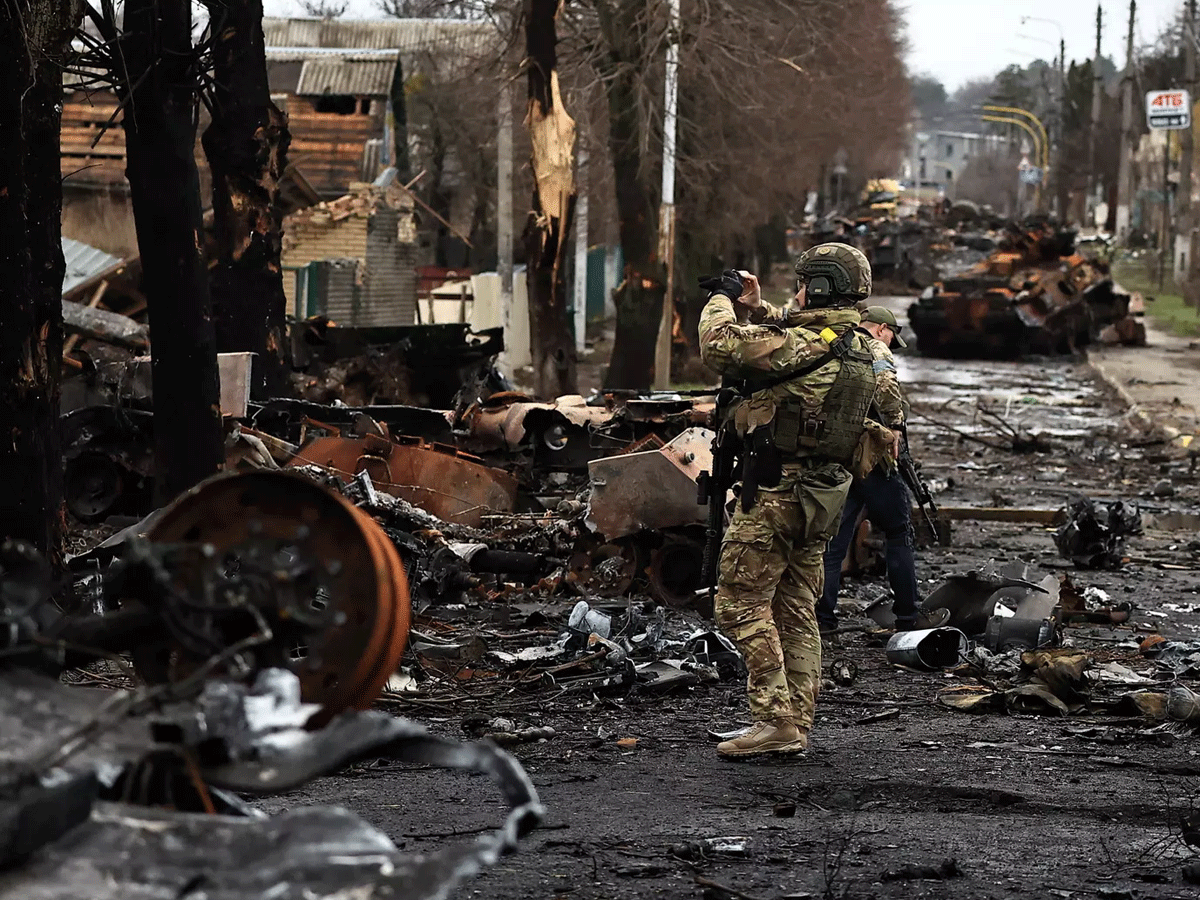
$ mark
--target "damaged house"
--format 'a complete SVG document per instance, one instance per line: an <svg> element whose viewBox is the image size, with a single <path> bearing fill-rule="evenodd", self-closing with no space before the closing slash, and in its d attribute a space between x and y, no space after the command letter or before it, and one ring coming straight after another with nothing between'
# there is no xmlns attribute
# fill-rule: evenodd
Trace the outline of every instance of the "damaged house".
<svg viewBox="0 0 1200 900"><path fill-rule="evenodd" d="M395 169L391 169L373 184L355 183L344 197L291 213L285 220L281 260L285 271L284 288L289 308L299 320L320 314L345 327L409 325L415 321L417 282L415 265L416 233L412 195L394 183Z"/></svg>
<svg viewBox="0 0 1200 900"><path fill-rule="evenodd" d="M340 198L354 181L373 182L387 166L396 166L400 179L429 198L429 206L421 211L419 264L463 268L473 234L481 231L480 208L486 208L483 179L474 171L484 163L493 171L496 160L483 149L495 140L495 93L479 90L479 71L500 52L492 23L442 19L396 19L372 21L337 19L268 17L263 19L268 71L274 102L287 112L292 139L289 152L292 162L303 170L324 199ZM445 121L454 110L456 133L450 134Z"/></svg>
<svg viewBox="0 0 1200 900"><path fill-rule="evenodd" d="M288 114L290 175L300 180L304 203L336 199L346 194L352 183L374 181L386 167L397 163L397 149L402 147L411 167L400 166L403 183L417 178L417 186L432 195L434 206L453 228L447 229L427 214L422 239L427 263L448 252L461 258L450 263L461 267L466 238L478 228L476 187L455 147L440 155L425 173L420 170L442 136L430 130L431 111L450 79L464 79L497 53L495 28L488 23L432 19L366 21L270 17L264 19L268 75L274 102ZM61 142L64 235L128 260L138 253L125 170L125 139L116 97L109 90L85 89L80 75L66 75ZM495 92L480 90L477 77L474 91L487 105L487 121L474 122L483 137L475 147L495 143ZM207 113L202 108L195 153L201 176L201 196L207 206L211 192L208 169L199 138L207 124ZM399 132L389 122L408 123Z"/></svg>

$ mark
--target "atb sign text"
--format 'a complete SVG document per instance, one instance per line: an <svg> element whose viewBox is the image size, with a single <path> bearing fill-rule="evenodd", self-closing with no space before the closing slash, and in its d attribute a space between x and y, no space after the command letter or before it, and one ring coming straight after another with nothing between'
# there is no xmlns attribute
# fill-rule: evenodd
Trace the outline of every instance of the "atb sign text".
<svg viewBox="0 0 1200 900"><path fill-rule="evenodd" d="M1176 89L1147 92L1146 99L1147 123L1150 130L1172 130L1187 129L1191 127L1191 101L1189 91Z"/></svg>

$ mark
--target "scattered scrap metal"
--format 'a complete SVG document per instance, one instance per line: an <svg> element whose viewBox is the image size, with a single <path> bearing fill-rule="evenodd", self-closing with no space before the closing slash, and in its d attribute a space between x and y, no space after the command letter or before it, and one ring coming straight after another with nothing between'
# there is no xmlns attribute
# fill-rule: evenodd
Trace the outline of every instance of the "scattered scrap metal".
<svg viewBox="0 0 1200 900"><path fill-rule="evenodd" d="M373 519L319 484L294 473L257 472L220 476L187 493L146 526L144 539L134 530L112 546L95 594L64 615L47 563L27 546L9 543L0 549L0 685L0 897L173 896L196 891L219 898L294 898L388 892L437 899L511 849L543 816L536 792L516 761L492 744L467 744L431 735L415 723L380 712L363 712L396 669L409 632L407 579L393 544ZM502 826L470 844L433 854L402 855L385 835L343 810L313 807L266 820L236 795L281 793L358 760L381 757L490 774L510 807ZM116 692L64 686L56 677L71 667L129 656L146 687Z"/></svg>
<svg viewBox="0 0 1200 900"><path fill-rule="evenodd" d="M923 630L892 634L888 630L887 657L895 665L919 671L947 670L964 682L937 691L938 704L961 712L1107 716L1120 721L1117 725L1095 724L1073 727L1072 735L1098 738L1125 728L1130 740L1141 734L1156 740L1172 740L1200 724L1200 684L1189 685L1182 682L1200 679L1200 642L1168 640L1154 633L1145 638L1134 629L1136 608L1131 601L1114 602L1105 591L1092 587L1079 591L1068 574L1048 574L1038 579L1023 565L966 572L946 579L920 606ZM893 624L889 605L882 599L867 607L865 613L886 629ZM1074 560L1081 569L1101 563L1089 547ZM1127 507L1113 503L1115 520L1129 524L1133 521ZM1071 505L1073 521L1094 508L1082 499ZM1109 637L1089 649L1088 637L1097 626ZM1107 543L1097 552L1106 565L1113 559ZM1065 525L1058 534L1077 532Z"/></svg>
<svg viewBox="0 0 1200 900"><path fill-rule="evenodd" d="M1067 519L1056 532L1055 541L1061 555L1083 568L1119 568L1123 562L1126 536L1141 534L1142 530L1141 516L1136 505L1119 500L1109 503L1101 512L1089 498L1081 497L1073 500L1067 508Z"/></svg>

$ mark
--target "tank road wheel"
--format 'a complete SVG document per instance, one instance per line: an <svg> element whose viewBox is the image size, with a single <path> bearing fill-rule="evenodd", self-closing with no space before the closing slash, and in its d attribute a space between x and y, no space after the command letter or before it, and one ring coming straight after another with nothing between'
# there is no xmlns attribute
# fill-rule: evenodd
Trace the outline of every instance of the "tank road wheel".
<svg viewBox="0 0 1200 900"><path fill-rule="evenodd" d="M249 615L213 620L214 602L226 609L253 605L271 626L271 639L242 653L240 672L281 665L298 675L303 701L322 706L312 723L318 726L345 709L366 707L379 693L403 652L410 624L410 601L406 576L395 548L375 521L340 496L299 475L264 471L215 476L178 498L147 534L150 543L169 557L175 607L181 611L183 628L168 629L160 643L140 648L133 657L138 674L149 683L175 682L198 670L214 655L188 638L190 621L208 628L207 636L228 648L257 632ZM239 670L226 664L226 673Z"/></svg>

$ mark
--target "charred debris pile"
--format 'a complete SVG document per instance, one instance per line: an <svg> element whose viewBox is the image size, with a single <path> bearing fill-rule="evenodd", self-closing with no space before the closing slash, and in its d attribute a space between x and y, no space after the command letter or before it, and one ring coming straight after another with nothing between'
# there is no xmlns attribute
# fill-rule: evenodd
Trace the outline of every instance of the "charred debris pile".
<svg viewBox="0 0 1200 900"><path fill-rule="evenodd" d="M159 515L145 537L129 534L111 548L90 593L72 607L44 561L28 547L7 542L0 551L0 795L0 897L199 896L238 898L389 895L440 898L515 847L543 818L537 794L518 762L494 744L465 743L429 733L415 722L367 709L401 657L408 631L408 595L399 558L373 520L315 482L274 472L225 475L189 493ZM344 809L309 805L269 818L242 799L286 792L357 761L383 759L472 771L491 777L507 808L471 843L428 854L403 853L386 834ZM60 681L82 668L97 687Z"/></svg>
<svg viewBox="0 0 1200 900"><path fill-rule="evenodd" d="M908 311L918 348L924 355L965 358L1015 358L1034 354L1045 355L1075 353L1095 341L1136 345L1145 344L1145 329L1139 318L1144 308L1141 295L1129 293L1114 282L1107 262L1083 255L1076 249L1076 233L1043 218L1008 224L998 236L996 247L985 259L952 276L940 278L928 286Z"/></svg>
<svg viewBox="0 0 1200 900"><path fill-rule="evenodd" d="M80 334L81 367L65 397L67 506L92 532L56 580L43 560L18 544L0 548L0 679L6 687L0 707L0 852L14 879L0 895L88 896L100 880L132 896L157 896L202 882L214 896L308 896L310 889L351 895L376 885L409 897L438 896L510 850L542 817L538 797L518 764L499 747L554 739L554 729L537 711L555 697L658 696L742 677L745 668L733 646L709 626L701 584L705 516L695 486L710 463L712 394L608 392L543 401L513 391L493 366L503 337L458 325L346 330L316 319L293 328L299 398L250 401L247 359L226 360L221 369L227 470L160 509L152 509L150 381L141 343L113 340L131 327L114 321ZM1130 648L1145 664L1120 668L1071 646L1075 627L1126 628L1134 609L1059 579L1020 572L956 575L925 601L925 631L892 635L881 606L866 640L885 645L892 663L911 669L955 669L964 683L937 696L946 707L974 711L1139 711L1151 728L1189 726L1200 700L1174 681L1200 670L1200 649L1153 639ZM402 853L374 828L342 811L313 807L262 821L239 796L286 791L357 761L378 756L489 773L507 802L505 819L473 843L422 857ZM1140 527L1134 509L1098 509L1082 501L1065 510L1059 552L1079 566L1120 566L1126 538ZM376 703L397 711L455 709L468 736L487 743L460 743L370 707ZM64 673L84 669L124 688L102 692L59 684ZM853 672L834 657L830 684L853 681Z"/></svg>
<svg viewBox="0 0 1200 900"><path fill-rule="evenodd" d="M1012 359L1033 355L1073 354L1096 341L1137 346L1145 344L1145 330L1140 320L1145 300L1114 282L1107 261L1079 250L1076 232L1042 216L1007 222L970 203L960 201L935 214L901 220L873 215L824 219L805 237L810 244L836 239L857 245L871 261L878 292L922 292L907 313L921 353L930 357Z"/></svg>

